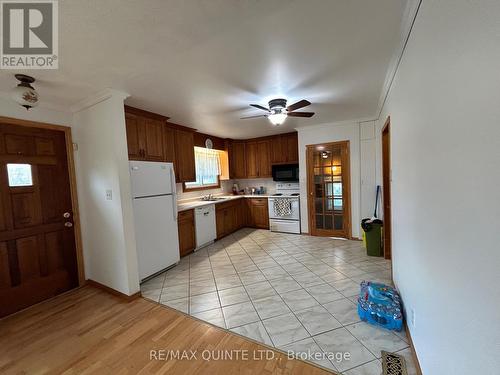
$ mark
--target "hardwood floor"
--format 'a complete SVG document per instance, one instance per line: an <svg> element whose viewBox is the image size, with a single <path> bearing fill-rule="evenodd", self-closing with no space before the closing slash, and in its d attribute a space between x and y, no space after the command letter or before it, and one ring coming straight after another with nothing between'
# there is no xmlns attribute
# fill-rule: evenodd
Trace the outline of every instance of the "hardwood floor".
<svg viewBox="0 0 500 375"><path fill-rule="evenodd" d="M140 298L128 303L117 297L90 286L86 286L37 305L0 321L0 374L80 373L117 374L156 373L183 374L329 374L329 372L301 361L288 359L286 355L147 300ZM187 359L150 360L151 350L196 351L197 360ZM220 350L237 355L230 350L247 350L249 360L203 360L202 356ZM260 356L264 349L275 359L253 359Z"/></svg>

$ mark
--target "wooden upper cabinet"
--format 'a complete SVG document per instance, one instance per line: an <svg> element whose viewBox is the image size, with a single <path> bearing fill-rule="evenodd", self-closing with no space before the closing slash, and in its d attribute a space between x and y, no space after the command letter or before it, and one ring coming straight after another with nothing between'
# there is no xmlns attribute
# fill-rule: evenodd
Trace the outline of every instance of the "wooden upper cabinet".
<svg viewBox="0 0 500 375"><path fill-rule="evenodd" d="M164 122L158 119L154 119L145 117L130 113L126 113L125 116L127 140L129 159L134 160L161 161L165 160L163 141L163 132Z"/></svg>
<svg viewBox="0 0 500 375"><path fill-rule="evenodd" d="M258 142L247 142L246 145L245 160L246 158L246 178L259 178L259 169L258 146Z"/></svg>
<svg viewBox="0 0 500 375"><path fill-rule="evenodd" d="M299 159L298 148L298 134L296 133L291 133L293 134L288 134L284 136L285 140L286 141L282 142L283 147L286 143L286 150L285 148L284 153L286 156L286 162L291 163L298 163Z"/></svg>
<svg viewBox="0 0 500 375"><path fill-rule="evenodd" d="M289 133L276 136L271 139L272 148L271 153L271 164L284 164L286 163L291 164L298 163L298 138L297 133Z"/></svg>
<svg viewBox="0 0 500 375"><path fill-rule="evenodd" d="M258 176L262 178L263 177L270 177L272 176L270 156L270 141L267 140L263 141L259 141L257 144L257 150L258 172Z"/></svg>
<svg viewBox="0 0 500 375"><path fill-rule="evenodd" d="M253 141L247 142L246 147L246 178L254 178L271 177L270 145L268 140L263 141Z"/></svg>
<svg viewBox="0 0 500 375"><path fill-rule="evenodd" d="M192 131L190 131L175 129L175 159L176 173L178 180L177 182L188 182L196 180L194 147L194 135Z"/></svg>
<svg viewBox="0 0 500 375"><path fill-rule="evenodd" d="M163 145L165 160L166 162L170 162L175 163L175 130L172 128L164 125L163 130Z"/></svg>
<svg viewBox="0 0 500 375"><path fill-rule="evenodd" d="M270 153L271 157L271 163L274 164L278 164L283 162L284 156L284 151L282 148L282 143L283 143L281 134L277 136L273 137L272 141L271 142L271 149Z"/></svg>
<svg viewBox="0 0 500 375"><path fill-rule="evenodd" d="M127 114L125 115L126 125L126 130L128 151L129 159L134 160L143 160L146 158L143 154L145 136L144 131L144 124L143 126L144 119L134 115Z"/></svg>
<svg viewBox="0 0 500 375"><path fill-rule="evenodd" d="M246 146L245 142L233 141L230 145L229 149L230 157L230 172L231 178L246 178Z"/></svg>
<svg viewBox="0 0 500 375"><path fill-rule="evenodd" d="M145 119L144 124L145 143L144 152L146 160L155 161L164 161L165 159L163 145L163 129L164 125L161 121L153 119Z"/></svg>

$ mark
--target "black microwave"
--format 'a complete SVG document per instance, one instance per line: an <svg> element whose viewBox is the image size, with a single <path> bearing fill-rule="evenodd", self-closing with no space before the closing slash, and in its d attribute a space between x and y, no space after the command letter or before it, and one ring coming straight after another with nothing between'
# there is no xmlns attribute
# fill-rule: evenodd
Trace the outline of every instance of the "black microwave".
<svg viewBox="0 0 500 375"><path fill-rule="evenodd" d="M283 165L272 165L272 175L274 181L293 182L299 182L299 164L285 164Z"/></svg>

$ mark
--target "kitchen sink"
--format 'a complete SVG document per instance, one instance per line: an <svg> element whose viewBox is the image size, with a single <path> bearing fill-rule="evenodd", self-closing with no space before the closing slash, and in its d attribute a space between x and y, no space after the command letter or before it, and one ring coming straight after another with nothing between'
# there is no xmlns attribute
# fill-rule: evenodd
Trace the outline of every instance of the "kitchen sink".
<svg viewBox="0 0 500 375"><path fill-rule="evenodd" d="M217 201L229 199L225 197L204 197L200 199L202 200L200 201Z"/></svg>

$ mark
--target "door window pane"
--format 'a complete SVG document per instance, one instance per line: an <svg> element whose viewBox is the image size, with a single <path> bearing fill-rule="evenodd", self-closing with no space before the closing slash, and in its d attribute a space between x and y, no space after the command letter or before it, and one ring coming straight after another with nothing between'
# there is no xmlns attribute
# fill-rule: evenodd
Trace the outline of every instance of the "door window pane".
<svg viewBox="0 0 500 375"><path fill-rule="evenodd" d="M7 164L8 179L10 187L31 186L33 185L32 178L31 164Z"/></svg>
<svg viewBox="0 0 500 375"><path fill-rule="evenodd" d="M342 230L343 228L343 216L334 216L334 229L338 230Z"/></svg>
<svg viewBox="0 0 500 375"><path fill-rule="evenodd" d="M343 207L343 204L342 199L334 199L333 202L333 209L336 211L342 211Z"/></svg>

